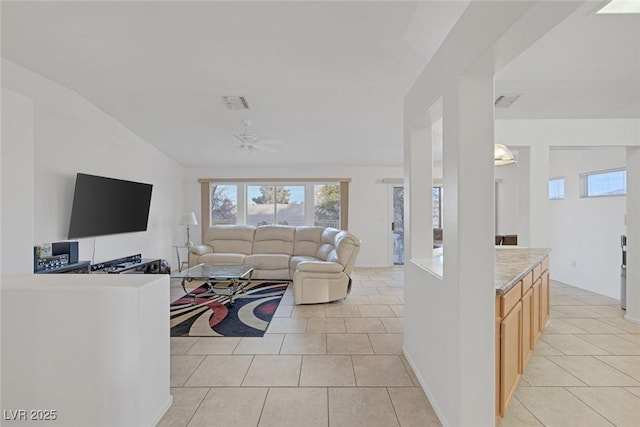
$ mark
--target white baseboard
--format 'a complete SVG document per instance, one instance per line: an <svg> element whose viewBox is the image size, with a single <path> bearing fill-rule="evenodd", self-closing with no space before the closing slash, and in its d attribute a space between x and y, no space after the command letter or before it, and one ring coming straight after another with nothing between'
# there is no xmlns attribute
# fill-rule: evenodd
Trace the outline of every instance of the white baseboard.
<svg viewBox="0 0 640 427"><path fill-rule="evenodd" d="M624 319L634 323L640 324L640 319L637 319L632 317L627 314L624 317Z"/></svg>
<svg viewBox="0 0 640 427"><path fill-rule="evenodd" d="M404 346L402 348L402 352L412 369L421 387L430 403L440 422L443 427L447 427L451 425L447 420L445 416L438 406L434 397L423 378L419 373L414 362Z"/></svg>

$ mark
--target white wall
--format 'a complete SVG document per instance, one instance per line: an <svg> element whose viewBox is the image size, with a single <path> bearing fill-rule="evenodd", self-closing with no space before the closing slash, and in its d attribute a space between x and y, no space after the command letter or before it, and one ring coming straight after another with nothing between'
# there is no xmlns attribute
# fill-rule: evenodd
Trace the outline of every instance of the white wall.
<svg viewBox="0 0 640 427"><path fill-rule="evenodd" d="M2 194L2 221L1 225L2 233L2 274L6 275L25 274L33 271L33 248L23 242L33 242L34 205L34 167L33 163L34 147L33 139L34 113L34 106L32 100L13 91L3 88L1 92L2 98ZM4 179L11 176L21 179Z"/></svg>
<svg viewBox="0 0 640 427"><path fill-rule="evenodd" d="M624 166L626 162L624 151L614 151L626 146L640 146L640 119L570 119L566 120L496 120L496 140L506 141L509 146L525 147L521 151L538 152L529 181L536 179L539 191L532 195L531 188L519 187L519 201L528 200L532 208L523 210L523 206L519 206L519 235L523 235L523 228L527 229L532 239L544 232L549 243L538 245L553 248L550 258L552 278L580 287L614 297L619 298L619 268L620 260L619 235L624 233L625 228L622 224L625 212L624 198L593 199L578 201L549 201L546 189L548 177L575 175L577 181L577 173ZM527 223L537 217L548 218L548 229ZM555 150L564 150L570 158L565 168L559 158L561 151ZM549 162L549 173L540 177L541 166L539 162ZM568 196L578 193L576 184L567 183ZM640 218L633 214L627 216L627 225L640 222ZM614 149L602 151L589 151L607 147ZM576 268L571 267L575 258ZM567 212L559 208L567 206ZM519 168L526 162L520 161ZM638 267L629 264L630 269ZM635 286L628 280L628 286Z"/></svg>
<svg viewBox="0 0 640 427"><path fill-rule="evenodd" d="M496 235L514 234L518 234L518 175L519 171L518 164L507 165L495 167L494 172L494 176L497 183L496 188Z"/></svg>
<svg viewBox="0 0 640 427"><path fill-rule="evenodd" d="M389 201L389 185L381 182L383 178L402 178L402 167L312 167L292 166L287 168L219 168L186 168L184 190L185 198L185 211L193 210L200 216L200 187L198 178L351 178L349 194L349 228L362 242L356 266L392 266L389 228L391 223ZM192 230L192 241L200 242L200 230L198 226Z"/></svg>
<svg viewBox="0 0 640 427"><path fill-rule="evenodd" d="M33 239L27 231L15 249L32 254L32 245L66 240L76 172L80 172L154 184L148 227L148 231L85 239L80 239L80 259L91 260L95 241L95 262L141 253L145 257L160 257L175 262L171 245L182 240L178 222L182 212L183 188L183 168L151 145L74 92L7 60L2 59L2 85L32 100L34 107L33 136L33 173L27 170L2 171L2 181L18 184L27 195L31 191L34 203ZM3 205L2 226L6 226L4 213L8 206ZM23 182L34 181L33 191ZM18 111L3 111L3 117Z"/></svg>
<svg viewBox="0 0 640 427"><path fill-rule="evenodd" d="M620 298L620 268L621 258L620 235L626 233L625 219L626 209L626 196L590 198L581 198L579 194L579 173L626 167L626 150L610 148L604 149L570 150L551 150L550 155L550 177L565 177L565 199L550 201L550 208L553 252L550 258L550 266L554 279L614 298Z"/></svg>

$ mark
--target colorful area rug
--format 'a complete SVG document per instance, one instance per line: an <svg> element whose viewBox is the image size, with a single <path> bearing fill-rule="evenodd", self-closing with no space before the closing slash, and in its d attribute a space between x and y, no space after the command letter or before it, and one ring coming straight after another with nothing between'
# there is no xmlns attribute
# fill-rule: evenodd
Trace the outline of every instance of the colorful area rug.
<svg viewBox="0 0 640 427"><path fill-rule="evenodd" d="M233 306L223 304L227 297L214 294L204 284L170 304L171 332L171 337L184 336L198 337L209 336L248 337L262 337L266 330L288 286L288 282L279 282L255 280L251 282L244 288L244 292L235 297Z"/></svg>

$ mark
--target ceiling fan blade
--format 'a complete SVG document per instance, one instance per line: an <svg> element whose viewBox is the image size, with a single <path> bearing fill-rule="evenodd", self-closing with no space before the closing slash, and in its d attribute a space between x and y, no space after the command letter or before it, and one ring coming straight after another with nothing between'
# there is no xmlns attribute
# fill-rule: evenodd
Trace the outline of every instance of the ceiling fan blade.
<svg viewBox="0 0 640 427"><path fill-rule="evenodd" d="M282 140L274 139L261 139L260 138L259 143L262 144L279 145L283 143L283 141Z"/></svg>
<svg viewBox="0 0 640 427"><path fill-rule="evenodd" d="M234 133L229 133L241 144L245 144L246 142L242 137L241 135Z"/></svg>
<svg viewBox="0 0 640 427"><path fill-rule="evenodd" d="M274 153L279 151L277 149L267 145L257 144L255 147L256 149L261 151Z"/></svg>

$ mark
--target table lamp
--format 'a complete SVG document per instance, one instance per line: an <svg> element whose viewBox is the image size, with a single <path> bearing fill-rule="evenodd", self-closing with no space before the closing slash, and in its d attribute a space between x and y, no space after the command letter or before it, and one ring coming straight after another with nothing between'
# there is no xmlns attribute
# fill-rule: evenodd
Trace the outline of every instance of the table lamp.
<svg viewBox="0 0 640 427"><path fill-rule="evenodd" d="M181 217L180 225L185 225L187 232L187 241L185 244L186 247L190 247L193 246L193 242L190 241L190 226L197 226L198 222L196 217L195 212L188 212L183 214L182 219Z"/></svg>

